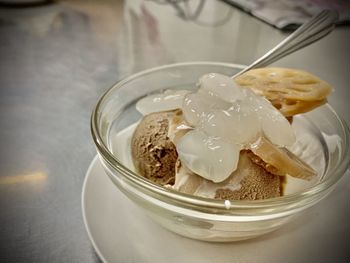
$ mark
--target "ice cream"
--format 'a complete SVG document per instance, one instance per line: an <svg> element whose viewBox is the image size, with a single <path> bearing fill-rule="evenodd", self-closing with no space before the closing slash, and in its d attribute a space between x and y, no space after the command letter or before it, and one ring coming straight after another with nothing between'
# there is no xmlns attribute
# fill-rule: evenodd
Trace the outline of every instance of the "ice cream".
<svg viewBox="0 0 350 263"><path fill-rule="evenodd" d="M134 165L139 174L156 183L184 193L211 198L235 200L252 200L276 197L283 194L282 188L285 176L289 175L307 180L314 179L318 175L310 166L285 148L292 145L296 140L294 132L286 117L290 117L297 113L312 109L325 101L325 97L331 90L323 81L302 72L277 69L251 74L237 81L248 88L243 88L235 83L231 78L213 73L200 77L197 91L177 90L152 95L142 99L137 103L136 108L145 115L137 127L131 139L131 152ZM279 82L290 85L285 89L277 85L279 92L274 84ZM313 87L318 89L321 85L322 92L313 92ZM264 98L264 93L269 94L271 101ZM272 93L266 86L271 86L276 90Z"/></svg>
<svg viewBox="0 0 350 263"><path fill-rule="evenodd" d="M214 183L192 172L179 160L175 145L170 138L175 138L176 129L169 130L170 125L176 126L181 123L179 111L165 111L163 112L157 112L146 115L136 128L131 139L131 153L134 165L138 173L156 183L164 186L169 187L184 193L211 198L236 200L245 199L251 200L268 198L280 196L282 194L283 178L270 172L278 173L278 171L264 162L250 151L241 151L239 160L236 171L230 175L231 176L221 183ZM189 126L185 126L187 131Z"/></svg>
<svg viewBox="0 0 350 263"><path fill-rule="evenodd" d="M263 199L281 196L283 192L283 177L278 176L268 172L262 167L256 164L252 159L252 153L248 151L241 151L237 168L226 180L220 183L215 183L205 179L200 176L195 174L185 167L178 163L176 184L170 187L181 192L198 196L226 200L252 200Z"/></svg>
<svg viewBox="0 0 350 263"><path fill-rule="evenodd" d="M169 120L172 116L174 112L168 111L163 112L153 113L145 116L142 121L137 127L134 133L131 143L131 152L135 167L141 175L160 185L173 184L175 183L175 164L178 158L178 156L175 145L170 140L168 136Z"/></svg>

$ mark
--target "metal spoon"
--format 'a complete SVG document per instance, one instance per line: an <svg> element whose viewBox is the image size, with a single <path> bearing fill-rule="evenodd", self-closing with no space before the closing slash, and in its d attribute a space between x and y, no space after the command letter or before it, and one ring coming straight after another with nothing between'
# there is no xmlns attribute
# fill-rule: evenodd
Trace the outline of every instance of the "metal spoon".
<svg viewBox="0 0 350 263"><path fill-rule="evenodd" d="M324 10L310 19L309 21L305 23L285 39L276 46L261 57L239 72L235 74L232 78L236 77L251 69L266 66L280 59L285 56L298 50L313 43L327 35L334 29L335 23L338 19L338 13L333 10Z"/></svg>

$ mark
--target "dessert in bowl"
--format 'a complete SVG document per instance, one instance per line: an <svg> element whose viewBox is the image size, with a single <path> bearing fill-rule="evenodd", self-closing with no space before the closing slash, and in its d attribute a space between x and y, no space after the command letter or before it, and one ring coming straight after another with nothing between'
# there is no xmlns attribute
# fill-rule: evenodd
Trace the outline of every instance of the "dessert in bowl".
<svg viewBox="0 0 350 263"><path fill-rule="evenodd" d="M296 215L320 201L333 189L349 165L349 130L344 122L324 100L330 89L321 85L318 94L314 89L305 95L313 97L312 103L293 99L292 95L282 102L276 92L289 84L279 79L273 90L255 89L256 83L261 86L262 71L257 71L254 78L248 74L237 80L239 91L224 90L218 101L217 90L202 94L209 81L201 81L200 87L196 84L211 72L215 72L214 80L231 76L243 67L233 64L196 62L169 65L141 72L117 83L100 98L92 114L91 126L98 153L106 172L116 186L161 225L176 233L195 239L224 242L251 238L274 230L292 219ZM246 128L237 130L221 112L231 113L227 109L245 113L241 115L227 114L235 120L244 120L237 126ZM198 113L193 103L200 97L197 107L207 100L210 95L209 105L216 115L206 109ZM271 147L287 159L277 162L267 153ZM315 85L314 79L310 78L297 86L300 93L303 85ZM244 98L232 98L242 89L248 91ZM247 100L255 102L256 108L246 105ZM259 108L271 110L266 114L260 112ZM178 106L187 102L190 108ZM220 150L212 152L207 148Z"/></svg>

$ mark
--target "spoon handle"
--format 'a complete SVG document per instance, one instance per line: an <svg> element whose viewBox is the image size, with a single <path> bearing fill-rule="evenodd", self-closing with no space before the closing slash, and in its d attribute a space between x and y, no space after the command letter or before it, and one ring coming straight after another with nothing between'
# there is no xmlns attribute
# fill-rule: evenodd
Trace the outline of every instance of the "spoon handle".
<svg viewBox="0 0 350 263"><path fill-rule="evenodd" d="M301 26L295 31L285 39L261 57L245 68L239 72L235 74L232 78L234 78L253 68L257 68L266 66L282 58L287 55L313 43L327 35L334 29L335 23L338 19L338 13L333 10L324 10L312 18Z"/></svg>

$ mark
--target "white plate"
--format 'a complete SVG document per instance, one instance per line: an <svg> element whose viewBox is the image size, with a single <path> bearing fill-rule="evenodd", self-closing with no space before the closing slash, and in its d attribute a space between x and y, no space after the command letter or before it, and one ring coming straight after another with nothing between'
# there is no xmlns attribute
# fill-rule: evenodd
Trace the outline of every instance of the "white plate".
<svg viewBox="0 0 350 263"><path fill-rule="evenodd" d="M226 243L210 243L193 240L179 236L159 226L149 218L135 205L121 193L104 172L99 160L95 157L87 172L82 193L82 205L84 222L91 241L97 253L104 262L165 262L169 263L190 262L314 262L349 262L350 258L349 242L350 234L350 211L349 207L350 193L350 179L348 171L334 192L330 196L308 211L303 214L287 225L274 232L258 238L242 242Z"/></svg>

